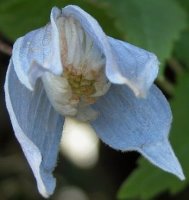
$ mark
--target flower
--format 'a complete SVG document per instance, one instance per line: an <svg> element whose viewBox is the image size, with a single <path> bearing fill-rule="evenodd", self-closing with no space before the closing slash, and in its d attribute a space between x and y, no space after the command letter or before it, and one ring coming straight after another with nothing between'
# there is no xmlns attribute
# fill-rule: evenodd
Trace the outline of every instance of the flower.
<svg viewBox="0 0 189 200"><path fill-rule="evenodd" d="M153 84L158 72L158 60L154 54L122 41L106 36L97 21L79 7L70 5L61 10L55 7L51 11L51 22L39 29L30 32L16 41L13 48L13 53L6 76L5 91L6 103L15 134L32 169L37 182L39 192L46 198L53 193L55 186L55 179L52 174L56 163L59 143L61 138L63 122L65 117L73 117L81 121L90 122L100 139L105 143L116 150L127 151L134 150L139 152L155 165L166 171L174 174L183 180L184 176L180 165L174 153L168 140L168 136L172 119L171 111L168 103L161 91Z"/></svg>

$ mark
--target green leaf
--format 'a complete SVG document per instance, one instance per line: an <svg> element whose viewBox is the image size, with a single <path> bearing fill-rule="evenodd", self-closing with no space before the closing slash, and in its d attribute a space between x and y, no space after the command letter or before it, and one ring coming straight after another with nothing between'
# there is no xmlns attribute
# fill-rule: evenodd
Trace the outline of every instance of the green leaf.
<svg viewBox="0 0 189 200"><path fill-rule="evenodd" d="M176 43L174 51L175 56L179 59L182 64L189 69L189 58L188 54L189 50L189 24L188 22L188 26L186 30L182 33L180 38L178 42ZM178 0L178 1L186 12L187 12L188 20L189 22L189 1L187 0Z"/></svg>
<svg viewBox="0 0 189 200"><path fill-rule="evenodd" d="M144 48L155 53L158 57L163 66L165 61L170 57L173 49L174 43L179 37L181 32L186 26L186 15L182 8L176 1L172 0L118 0L103 0L106 4L108 13L115 18L117 28L124 34L124 39L136 45ZM162 68L161 71L162 73L164 68Z"/></svg>
<svg viewBox="0 0 189 200"><path fill-rule="evenodd" d="M30 31L45 25L49 22L50 15L50 11L53 6L57 6L61 8L67 5L72 4L78 5L95 17L96 17L102 26L110 35L120 35L114 26L109 26L109 23L113 21L113 19L107 15L105 13L104 9L99 6L99 5L86 0L52 0L54 1L48 0L31 0L33 1L25 0L0 0L0 30L4 35L10 39L14 40Z"/></svg>
<svg viewBox="0 0 189 200"><path fill-rule="evenodd" d="M179 59L182 64L189 69L189 53L188 55L189 49L189 26L188 29L182 33L180 40L176 43L174 51L175 56Z"/></svg>
<svg viewBox="0 0 189 200"><path fill-rule="evenodd" d="M189 11L189 1L187 0L177 0L177 1L183 8L184 9L188 12ZM188 17L189 17L189 16L188 15ZM188 13L188 14L189 14L189 13Z"/></svg>
<svg viewBox="0 0 189 200"><path fill-rule="evenodd" d="M179 180L174 176L159 169L155 167L143 158L140 158L138 167L123 184L120 189L118 193L118 198L126 200L127 199L137 199L137 200L141 199L143 200L150 199L161 192L167 190L173 194L178 192L185 188L189 181L187 179L183 182ZM175 96L171 103L174 118L173 119L173 125L172 130L170 135L171 142L176 153L183 167L186 177L189 177L189 161L188 157L189 149L189 125L188 121L189 117L189 108L188 104L189 100L189 74L184 74L186 75L181 76L179 80L180 80L178 85L175 91Z"/></svg>

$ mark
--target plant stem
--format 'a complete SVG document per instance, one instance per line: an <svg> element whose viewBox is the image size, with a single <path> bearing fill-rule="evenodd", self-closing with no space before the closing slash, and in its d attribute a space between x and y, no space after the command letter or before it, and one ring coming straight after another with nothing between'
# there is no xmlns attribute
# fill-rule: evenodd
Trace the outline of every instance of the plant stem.
<svg viewBox="0 0 189 200"><path fill-rule="evenodd" d="M12 47L7 44L1 40L0 41L0 52L1 52L10 56L12 55Z"/></svg>

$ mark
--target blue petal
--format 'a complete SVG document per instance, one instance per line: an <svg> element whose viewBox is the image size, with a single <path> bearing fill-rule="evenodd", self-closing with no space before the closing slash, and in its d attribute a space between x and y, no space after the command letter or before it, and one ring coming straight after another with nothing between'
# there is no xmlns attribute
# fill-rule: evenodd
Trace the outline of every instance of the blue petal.
<svg viewBox="0 0 189 200"><path fill-rule="evenodd" d="M110 146L115 149L125 151L135 150L141 153L150 161L155 165L167 171L176 175L181 179L185 179L180 165L168 141L168 135L172 119L171 111L168 103L159 89L154 84L151 88L147 97L143 99L137 98L130 89L123 85L112 85L107 95L101 97L94 107L100 114L96 121L92 122L94 128L101 139Z"/></svg>
<svg viewBox="0 0 189 200"><path fill-rule="evenodd" d="M125 80L124 82L133 90L136 96L146 96L146 93L153 83L155 78L157 77L158 71L158 67L159 63L156 56L154 54L137 47L125 42L118 40L109 37L109 41L111 45L113 53L117 62L119 67L119 71L115 72L113 68L108 67L106 72L109 79L114 83L119 83L119 82L115 76L115 74L119 72L124 78Z"/></svg>
<svg viewBox="0 0 189 200"><path fill-rule="evenodd" d="M17 39L13 47L13 56L12 56L15 69L17 75L21 83L23 83L28 89L33 90L36 80L42 75L44 71L49 71L54 74L59 75L62 73L63 69L61 62L61 55L59 41L59 35L56 23L56 19L61 15L61 11L57 9L53 9L51 13L51 24L48 24L44 27L30 32L21 38Z"/></svg>
<svg viewBox="0 0 189 200"><path fill-rule="evenodd" d="M6 76L5 89L6 103L9 113L15 134L31 167L35 177L36 178L39 191L44 197L47 197L53 193L55 186L55 180L52 174L56 163L58 148L62 132L63 118L58 114L54 110L50 104L42 85L40 79L36 84L35 90L32 92L22 85L19 80L14 70L14 67L11 60Z"/></svg>
<svg viewBox="0 0 189 200"><path fill-rule="evenodd" d="M123 84L127 85L134 91L135 95L140 96L145 96L148 90L152 84L157 75L158 71L158 65L159 63L156 56L154 54L129 44L106 36L97 21L91 16L80 8L76 6L68 6L62 9L62 16L73 17L80 22L81 25L88 34L92 39L94 43L104 55L106 59L106 74L108 78L112 83Z"/></svg>
<svg viewBox="0 0 189 200"><path fill-rule="evenodd" d="M110 44L108 40L108 38L103 31L101 27L98 23L94 18L79 7L77 6L70 5L65 7L62 10L62 16L68 17L72 17L79 21L81 26L82 26L85 31L94 42L94 45L99 48L99 49L102 53L106 59L106 68L108 68L108 67L115 71L118 71L118 67L115 59L113 53L112 55L112 50ZM117 79L118 80L122 79L121 75L118 73L115 74L115 75Z"/></svg>

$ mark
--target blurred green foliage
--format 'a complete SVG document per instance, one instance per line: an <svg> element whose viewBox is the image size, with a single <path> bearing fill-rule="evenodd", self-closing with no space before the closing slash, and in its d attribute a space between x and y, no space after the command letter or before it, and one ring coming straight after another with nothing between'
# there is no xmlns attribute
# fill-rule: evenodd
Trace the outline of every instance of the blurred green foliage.
<svg viewBox="0 0 189 200"><path fill-rule="evenodd" d="M189 99L189 76L188 72L189 64L189 0L109 0L21 0L0 0L0 32L8 39L12 41L31 30L45 25L49 20L49 15L50 11L53 6L63 7L69 4L74 4L78 5L95 17L108 35L122 39L156 53L161 62L161 66L159 75L159 79L165 79L164 85L160 85L164 91L168 93L167 88L167 84L174 88L171 101L171 106L173 110L174 120L173 127L171 133L171 141L184 169L187 177L189 176L189 162L188 157L189 147L189 124L187 121L189 118L189 109L188 105ZM171 175L164 172L156 168L142 158L138 162L138 166L125 181L121 187L118 194L118 199L150 199L164 191L167 190L171 193L175 193L180 191L186 187L189 181L181 182ZM166 74L167 62L173 74ZM176 65L170 64L171 59L176 60Z"/></svg>
<svg viewBox="0 0 189 200"><path fill-rule="evenodd" d="M105 30L113 35L119 35L112 24L111 27L109 24L113 19L106 14L106 10L101 6L91 1L79 0L35 0L31 1L27 0L0 0L0 29L9 39L14 40L19 37L32 30L43 26L49 22L49 17L50 11L53 6L63 7L70 4L74 4L79 6L83 8L92 15L99 20L102 26Z"/></svg>
<svg viewBox="0 0 189 200"><path fill-rule="evenodd" d="M176 44L176 48L174 50L175 56L176 54L177 60L178 58L180 62L185 65L185 67L189 69L189 55L188 57L189 53L189 27L181 34L180 39Z"/></svg>

